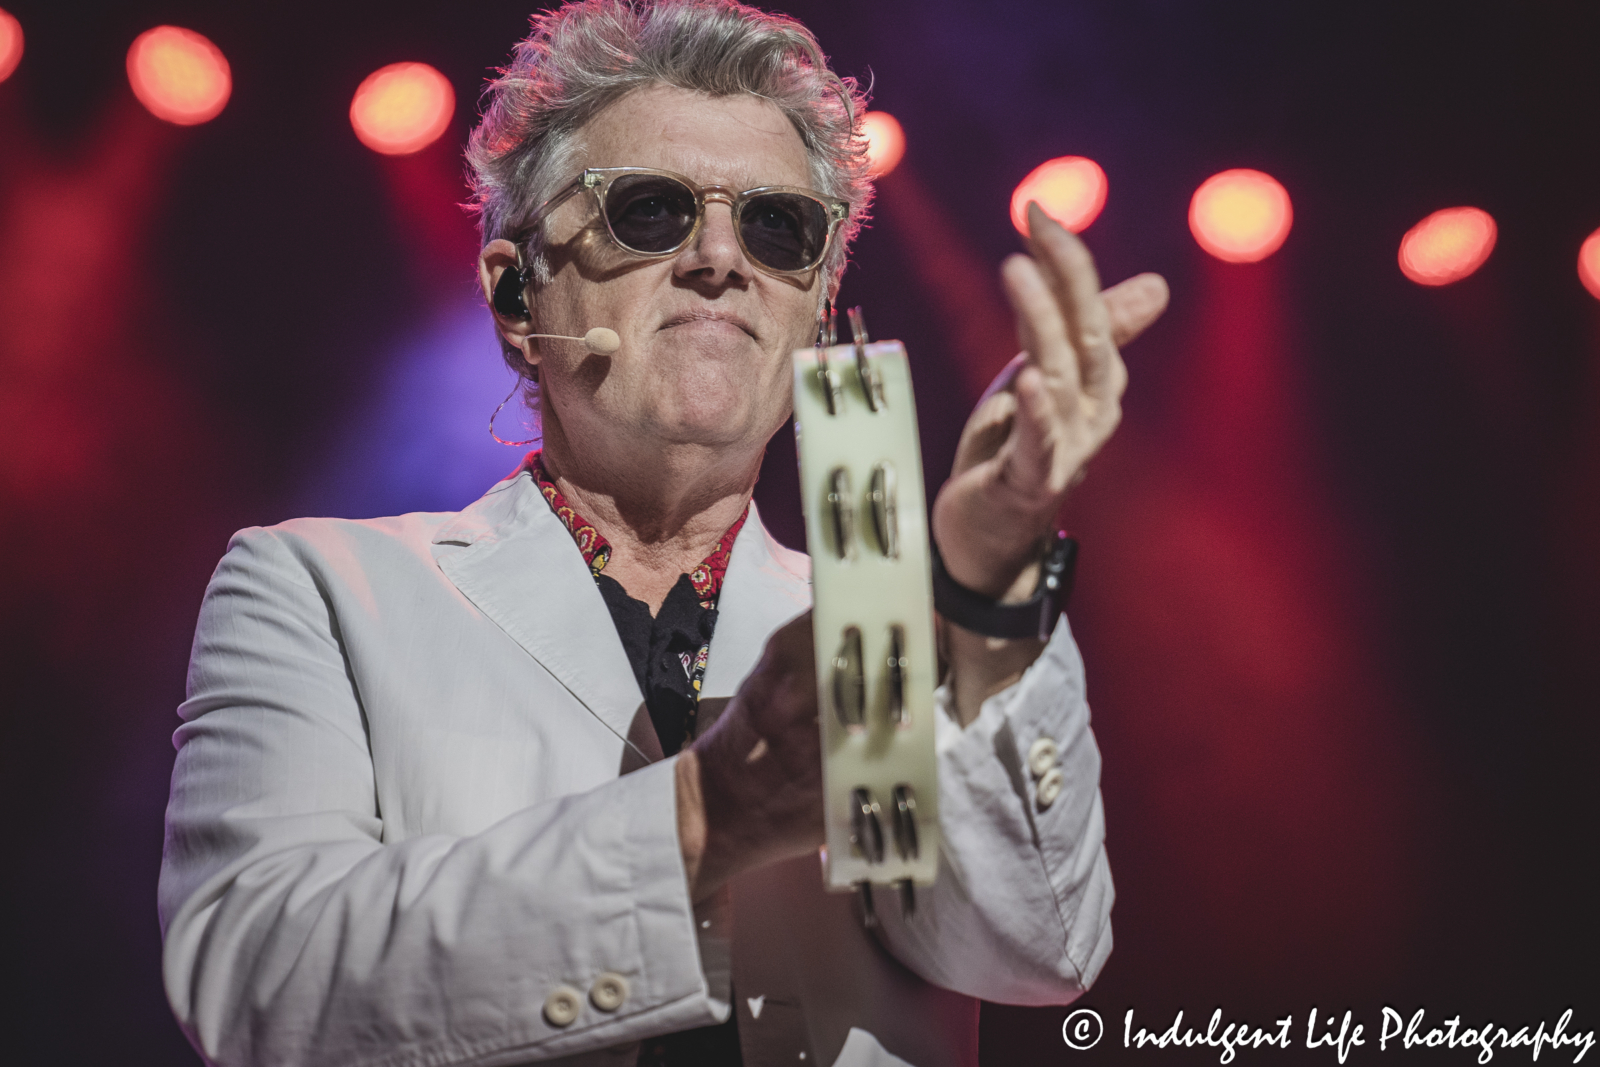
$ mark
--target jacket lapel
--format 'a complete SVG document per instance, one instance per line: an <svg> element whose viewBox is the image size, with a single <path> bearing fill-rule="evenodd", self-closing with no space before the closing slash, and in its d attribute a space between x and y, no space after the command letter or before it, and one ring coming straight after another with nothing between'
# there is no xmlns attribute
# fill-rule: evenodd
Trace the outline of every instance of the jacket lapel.
<svg viewBox="0 0 1600 1067"><path fill-rule="evenodd" d="M443 526L435 536L433 552L442 571L468 599L542 665L625 744L643 698L609 612L569 532L550 509L529 472L523 468Z"/></svg>
<svg viewBox="0 0 1600 1067"><path fill-rule="evenodd" d="M810 607L811 603L809 560L803 554L786 549L768 534L752 501L751 514L735 542L718 602L718 614L702 689L702 700L731 697L758 661L769 634ZM699 730L709 727L709 721L701 721Z"/></svg>
<svg viewBox="0 0 1600 1067"><path fill-rule="evenodd" d="M551 510L525 468L492 489L436 532L433 551L441 570L469 600L539 662L591 712L628 745L643 698L612 619L569 532ZM701 692L707 714L697 726L702 731L755 665L771 632L810 607L809 560L777 543L765 529L753 502L750 517L736 539L718 602L718 617Z"/></svg>

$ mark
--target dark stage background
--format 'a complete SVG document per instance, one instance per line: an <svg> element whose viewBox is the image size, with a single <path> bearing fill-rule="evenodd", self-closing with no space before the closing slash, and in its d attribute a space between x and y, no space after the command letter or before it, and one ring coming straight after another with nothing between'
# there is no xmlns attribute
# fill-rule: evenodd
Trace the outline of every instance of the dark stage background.
<svg viewBox="0 0 1600 1067"><path fill-rule="evenodd" d="M1070 508L1084 551L1072 618L1087 660L1118 893L1115 954L1087 998L1116 1033L1088 1054L1063 1048L1060 1009L985 1008L983 1050L987 1064L1215 1060L1217 1053L1120 1052L1121 1013L1163 1028L1178 1009L1263 1023L1316 1006L1376 1023L1382 1004L1475 1022L1596 1024L1596 720L1600 707L1600 304L1578 285L1574 256L1600 219L1600 24L1595 5L1348 4L797 1L783 6L815 28L841 71L876 78L876 101L907 129L906 161L887 180L841 297L914 354L929 474L946 471L964 411L1014 343L994 275L1018 242L1006 216L1012 186L1046 157L1087 154L1110 175L1110 202L1086 235L1108 281L1153 268L1172 281L1171 313L1126 354L1133 374L1124 423ZM198 599L231 530L308 513L356 516L461 507L515 463L482 429L508 385L475 286L459 155L481 80L525 30L526 3L74 3L4 0L28 32L27 57L0 90L0 749L5 795L5 1057L14 1064L195 1063L163 1001L154 895L177 706ZM162 22L204 32L231 60L234 97L216 121L183 130L150 118L129 92L123 57L135 34ZM1281 252L1251 267L1210 260L1187 233L1188 196L1212 172L1237 165L1271 172L1294 197L1296 224ZM407 58L433 63L455 84L458 110L447 137L413 158L382 158L357 143L346 116L355 85L379 66ZM1399 236L1428 211L1478 205L1499 220L1499 247L1472 278L1436 291L1406 282L1394 262ZM799 531L791 439L779 436L759 496L770 522L792 543ZM1241 1053L1240 1062L1337 1061L1325 1050ZM1467 1063L1476 1052L1411 1053L1403 1061Z"/></svg>

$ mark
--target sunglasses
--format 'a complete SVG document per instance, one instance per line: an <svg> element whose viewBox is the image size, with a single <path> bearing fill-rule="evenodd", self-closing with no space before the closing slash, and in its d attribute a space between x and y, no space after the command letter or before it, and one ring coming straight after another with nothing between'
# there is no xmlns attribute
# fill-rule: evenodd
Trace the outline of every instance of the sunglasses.
<svg viewBox="0 0 1600 1067"><path fill-rule="evenodd" d="M626 252L645 258L664 258L675 254L694 240L703 223L707 204L714 201L729 205L735 221L735 236L745 256L759 268L773 275L790 276L809 273L823 260L836 229L848 216L849 202L797 187L767 186L736 192L719 185L696 186L686 177L667 171L636 167L588 168L534 212L527 225L528 230L581 190L592 191L611 239Z"/></svg>

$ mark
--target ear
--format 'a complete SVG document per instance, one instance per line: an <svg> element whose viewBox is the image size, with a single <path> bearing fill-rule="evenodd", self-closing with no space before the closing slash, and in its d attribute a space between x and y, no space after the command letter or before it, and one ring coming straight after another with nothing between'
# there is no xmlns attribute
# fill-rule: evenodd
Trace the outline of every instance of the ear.
<svg viewBox="0 0 1600 1067"><path fill-rule="evenodd" d="M532 357L527 337L534 329L531 318L516 318L503 315L495 308L494 291L506 271L518 267L517 247L505 239L497 239L488 243L480 252L479 265L480 283L486 303L493 313L498 331L509 344L523 352L525 360L532 366L537 366L538 359Z"/></svg>

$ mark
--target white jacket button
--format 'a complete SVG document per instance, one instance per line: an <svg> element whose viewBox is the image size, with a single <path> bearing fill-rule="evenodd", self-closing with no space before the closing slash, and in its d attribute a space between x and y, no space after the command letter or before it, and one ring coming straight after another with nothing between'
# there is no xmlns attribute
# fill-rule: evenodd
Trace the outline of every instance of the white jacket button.
<svg viewBox="0 0 1600 1067"><path fill-rule="evenodd" d="M554 988L544 1003L543 1012L546 1021L554 1027L563 1028L570 1025L576 1020L581 1008L581 994L577 991L565 985Z"/></svg>
<svg viewBox="0 0 1600 1067"><path fill-rule="evenodd" d="M1059 759L1059 749L1057 743L1049 737L1040 737L1029 747L1027 760L1030 772L1036 778L1042 778L1057 766Z"/></svg>
<svg viewBox="0 0 1600 1067"><path fill-rule="evenodd" d="M606 971L596 978L590 990L589 997L592 1004L601 1011L610 1012L617 1010L627 999L629 988L627 980L619 974Z"/></svg>
<svg viewBox="0 0 1600 1067"><path fill-rule="evenodd" d="M1058 768L1052 768L1039 781L1036 794L1037 804L1040 810L1048 809L1059 796L1064 786L1064 773Z"/></svg>

